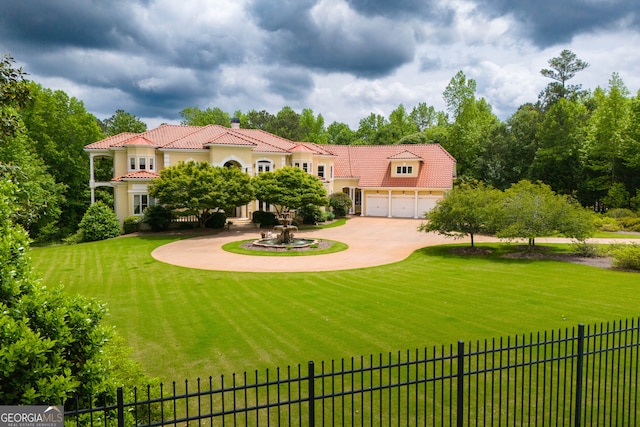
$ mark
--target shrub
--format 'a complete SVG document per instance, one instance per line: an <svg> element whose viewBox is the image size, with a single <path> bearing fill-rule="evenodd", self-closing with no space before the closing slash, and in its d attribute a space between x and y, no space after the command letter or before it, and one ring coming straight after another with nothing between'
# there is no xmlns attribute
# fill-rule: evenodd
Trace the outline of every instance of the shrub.
<svg viewBox="0 0 640 427"><path fill-rule="evenodd" d="M614 267L623 269L640 270L640 245L634 243L632 244L614 246L611 250L611 254L613 257L612 266Z"/></svg>
<svg viewBox="0 0 640 427"><path fill-rule="evenodd" d="M629 231L638 231L640 228L640 218L634 217L624 217L622 218L618 218L618 222L623 229Z"/></svg>
<svg viewBox="0 0 640 427"><path fill-rule="evenodd" d="M265 211L254 211L252 218L252 222L260 224L261 226L265 226L278 225L279 223L274 213Z"/></svg>
<svg viewBox="0 0 640 427"><path fill-rule="evenodd" d="M121 229L119 221L113 210L101 202L96 202L87 209L79 225L78 233L80 237L80 241L85 242L102 240L116 237L121 234Z"/></svg>
<svg viewBox="0 0 640 427"><path fill-rule="evenodd" d="M325 216L324 212L319 207L315 205L310 204L298 210L298 214L302 219L303 224L315 224L319 222L323 222L325 220Z"/></svg>
<svg viewBox="0 0 640 427"><path fill-rule="evenodd" d="M173 219L173 214L170 209L160 205L152 205L145 209L143 218L142 222L148 225L154 231L167 231Z"/></svg>
<svg viewBox="0 0 640 427"><path fill-rule="evenodd" d="M207 221L205 225L205 227L210 228L219 229L223 228L227 220L226 214L223 212L215 212Z"/></svg>
<svg viewBox="0 0 640 427"><path fill-rule="evenodd" d="M325 220L328 221L333 221L335 218L335 214L333 212L327 211L329 212L325 212Z"/></svg>
<svg viewBox="0 0 640 427"><path fill-rule="evenodd" d="M128 234L133 233L138 231L138 228L141 221L141 218L137 216L132 216L125 218L123 224L123 230L124 234Z"/></svg>
<svg viewBox="0 0 640 427"><path fill-rule="evenodd" d="M596 257L600 256L600 251L598 245L587 243L583 241L579 242L573 244L573 253L579 256L584 257Z"/></svg>
<svg viewBox="0 0 640 427"><path fill-rule="evenodd" d="M636 217L636 215L632 210L628 209L618 208L614 208L616 209L610 209L606 212L606 216L613 218L634 217Z"/></svg>
<svg viewBox="0 0 640 427"><path fill-rule="evenodd" d="M329 195L329 204L333 211L337 217L345 217L349 209L352 205L352 201L346 193L342 192L337 192Z"/></svg>
<svg viewBox="0 0 640 427"><path fill-rule="evenodd" d="M620 230L620 226L617 221L613 218L601 215L597 215L594 223L597 229L604 231L611 232L615 232Z"/></svg>

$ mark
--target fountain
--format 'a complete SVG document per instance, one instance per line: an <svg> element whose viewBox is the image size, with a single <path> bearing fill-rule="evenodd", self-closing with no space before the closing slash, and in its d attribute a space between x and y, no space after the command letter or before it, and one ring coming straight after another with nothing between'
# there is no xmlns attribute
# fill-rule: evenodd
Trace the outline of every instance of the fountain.
<svg viewBox="0 0 640 427"><path fill-rule="evenodd" d="M274 232L278 232L277 236L273 237L271 232L264 234L262 239L253 242L253 245L272 248L304 248L318 242L316 240L304 238L296 238L294 232L298 232L298 228L292 224L293 220L293 212L287 211L279 215L278 218L280 225L274 226Z"/></svg>

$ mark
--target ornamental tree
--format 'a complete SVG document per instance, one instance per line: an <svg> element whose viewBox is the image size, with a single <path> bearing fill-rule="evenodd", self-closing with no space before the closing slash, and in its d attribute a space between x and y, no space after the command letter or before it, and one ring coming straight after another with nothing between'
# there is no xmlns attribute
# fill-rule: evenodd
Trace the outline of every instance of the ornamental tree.
<svg viewBox="0 0 640 427"><path fill-rule="evenodd" d="M504 196L497 217L497 236L506 239L528 238L529 250L535 245L535 238L557 234L583 241L591 235L594 228L592 214L568 197L555 194L547 184L534 184L526 179L515 184L504 192Z"/></svg>
<svg viewBox="0 0 640 427"><path fill-rule="evenodd" d="M263 172L253 179L253 183L255 187L256 198L264 202L274 205L275 209L278 214L302 208L310 204L317 206L327 206L329 203L326 190L319 179L296 167L284 167L272 172Z"/></svg>
<svg viewBox="0 0 640 427"><path fill-rule="evenodd" d="M225 167L213 166L206 162L181 162L176 165L164 169L160 172L160 176L152 181L149 187L149 194L154 198L158 199L159 203L172 210L178 216L196 215L200 228L204 228L207 222L215 212L226 210L249 203L255 197L250 176L235 167Z"/></svg>
<svg viewBox="0 0 640 427"><path fill-rule="evenodd" d="M479 183L475 185L463 184L448 192L444 198L438 202L435 208L424 214L427 221L420 226L418 230L427 232L434 231L440 234L456 238L462 238L469 235L471 239L471 247L474 247L474 235L482 233L491 233L494 214L502 195L500 191Z"/></svg>

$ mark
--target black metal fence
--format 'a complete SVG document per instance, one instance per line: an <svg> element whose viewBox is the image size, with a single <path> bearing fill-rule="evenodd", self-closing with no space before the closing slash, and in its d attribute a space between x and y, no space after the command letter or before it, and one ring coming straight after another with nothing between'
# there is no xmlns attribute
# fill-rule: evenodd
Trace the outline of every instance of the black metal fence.
<svg viewBox="0 0 640 427"><path fill-rule="evenodd" d="M175 425L312 426L344 425L371 426L393 425L402 426L634 426L638 424L640 341L640 320L623 321L513 337L480 341L384 355L363 357L284 369L210 379L132 391L132 401L125 401L125 390L119 389L114 404L79 409L76 401L67 402L66 425L145 426Z"/></svg>

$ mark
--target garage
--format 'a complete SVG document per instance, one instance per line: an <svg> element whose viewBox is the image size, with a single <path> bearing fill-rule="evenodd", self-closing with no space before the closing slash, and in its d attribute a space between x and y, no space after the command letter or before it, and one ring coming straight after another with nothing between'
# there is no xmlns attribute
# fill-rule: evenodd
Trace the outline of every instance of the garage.
<svg viewBox="0 0 640 427"><path fill-rule="evenodd" d="M367 195L366 198L365 216L376 216L385 217L389 216L389 210L388 195L383 195L376 194L374 195Z"/></svg>
<svg viewBox="0 0 640 427"><path fill-rule="evenodd" d="M434 196L427 196L425 197L423 196L418 198L418 217L423 218L425 212L431 211L436 205L439 198Z"/></svg>
<svg viewBox="0 0 640 427"><path fill-rule="evenodd" d="M411 218L415 217L415 197L412 195L393 195L392 198L392 217L401 218Z"/></svg>

